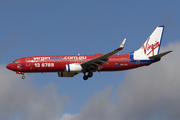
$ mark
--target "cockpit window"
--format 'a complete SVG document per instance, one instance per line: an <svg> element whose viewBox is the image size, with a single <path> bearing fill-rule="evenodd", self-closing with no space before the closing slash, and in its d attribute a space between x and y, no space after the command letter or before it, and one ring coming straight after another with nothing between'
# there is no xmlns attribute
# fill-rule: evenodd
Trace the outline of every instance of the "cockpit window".
<svg viewBox="0 0 180 120"><path fill-rule="evenodd" d="M13 63L19 63L21 61L13 61Z"/></svg>

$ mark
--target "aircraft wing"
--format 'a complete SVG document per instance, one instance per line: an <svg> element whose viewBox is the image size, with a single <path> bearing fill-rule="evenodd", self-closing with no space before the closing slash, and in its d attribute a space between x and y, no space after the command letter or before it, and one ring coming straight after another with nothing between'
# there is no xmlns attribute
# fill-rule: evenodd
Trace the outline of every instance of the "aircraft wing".
<svg viewBox="0 0 180 120"><path fill-rule="evenodd" d="M83 68L84 69L93 69L98 70L98 66L99 67L103 68L102 67L101 65L104 64L108 64L107 61L108 61L108 57L112 56L113 55L123 49L124 45L126 41L126 37L118 48L106 54L104 54L100 56L85 62L81 63L81 65Z"/></svg>

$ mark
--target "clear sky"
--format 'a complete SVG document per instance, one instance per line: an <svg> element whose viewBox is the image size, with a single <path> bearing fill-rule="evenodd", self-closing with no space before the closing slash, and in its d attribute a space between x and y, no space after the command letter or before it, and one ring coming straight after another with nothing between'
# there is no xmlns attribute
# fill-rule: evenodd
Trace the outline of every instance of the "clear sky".
<svg viewBox="0 0 180 120"><path fill-rule="evenodd" d="M165 107L167 111L160 113L154 111L148 116L145 112L142 116L133 112L132 118L123 115L119 117L116 112L110 113L114 110L123 111L119 108L123 102L122 95L130 93L120 92L120 89L127 90L124 86L130 87L134 84L143 91L147 91L144 87L140 87L142 81L138 81L143 71L145 75L148 71L153 73L157 65L160 64L157 73L166 67L161 68L165 63L160 61L148 69L148 67L128 71L95 73L93 77L87 81L82 80L83 74L79 74L73 78L59 78L57 73L43 73L45 74L36 73L26 74L26 79L21 81L21 75L16 75L14 72L6 70L5 66L18 58L29 56L44 55L75 55L79 54L86 55L98 53L106 53L118 47L124 38L127 37L127 41L125 47L119 54L124 54L138 49L145 41L158 25L165 25L165 30L162 43L163 50L173 49L177 49L174 53L178 56L180 45L180 13L180 0L141 0L137 1L133 0L89 0L14 0L0 0L0 73L3 77L1 78L0 99L5 99L9 102L0 103L0 118L5 118L8 120L25 119L29 120L34 119L39 119L68 120L75 119L80 120L84 118L83 113L90 119L99 119L104 120L104 118L114 119L125 118L130 119L139 118L155 120L161 118L169 119L172 114L165 115L169 109ZM171 79L172 73L167 72L168 76L164 78L159 78L163 73L157 75L158 78L163 80L167 78ZM172 96L165 95L155 100L161 101L165 98L170 99ZM171 61L168 56L164 58L168 65ZM112 106L105 108L102 107L110 103ZM107 108L107 112L97 113ZM38 106L38 109L27 105ZM128 79L131 84L125 84ZM156 88L153 82L151 88ZM26 107L16 109L20 106L28 106ZM134 96L139 95L138 92L133 94ZM140 107L144 103L142 100L142 104L139 103ZM130 81L136 78L135 82ZM180 87L180 83L175 84ZM180 78L178 75L175 80ZM133 99L130 97L127 101ZM17 101L28 101L26 102L19 102ZM91 116L86 115L89 112ZM104 98L108 100L104 102ZM4 105L10 103L10 105ZM128 108L126 114L128 114ZM176 118L180 118L178 115ZM35 113L31 111L36 111Z"/></svg>

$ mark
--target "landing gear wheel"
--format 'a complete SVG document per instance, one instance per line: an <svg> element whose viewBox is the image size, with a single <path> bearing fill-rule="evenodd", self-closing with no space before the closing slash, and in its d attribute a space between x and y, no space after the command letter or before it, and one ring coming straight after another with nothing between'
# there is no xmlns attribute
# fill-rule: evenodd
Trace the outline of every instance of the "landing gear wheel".
<svg viewBox="0 0 180 120"><path fill-rule="evenodd" d="M25 76L23 74L22 79L25 79Z"/></svg>
<svg viewBox="0 0 180 120"><path fill-rule="evenodd" d="M88 74L88 78L89 76L91 78L93 75L92 71L91 73L90 71Z"/></svg>
<svg viewBox="0 0 180 120"><path fill-rule="evenodd" d="M85 74L83 77L84 80L87 80L88 78L87 74L86 76Z"/></svg>

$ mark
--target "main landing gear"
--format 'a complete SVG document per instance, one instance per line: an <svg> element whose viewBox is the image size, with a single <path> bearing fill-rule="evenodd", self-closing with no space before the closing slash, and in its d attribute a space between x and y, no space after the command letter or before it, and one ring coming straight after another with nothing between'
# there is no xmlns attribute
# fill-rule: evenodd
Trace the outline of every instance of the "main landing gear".
<svg viewBox="0 0 180 120"><path fill-rule="evenodd" d="M87 79L92 77L93 75L93 73L92 72L88 72L87 76L85 71L83 78L84 80L88 80Z"/></svg>

